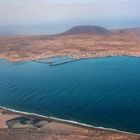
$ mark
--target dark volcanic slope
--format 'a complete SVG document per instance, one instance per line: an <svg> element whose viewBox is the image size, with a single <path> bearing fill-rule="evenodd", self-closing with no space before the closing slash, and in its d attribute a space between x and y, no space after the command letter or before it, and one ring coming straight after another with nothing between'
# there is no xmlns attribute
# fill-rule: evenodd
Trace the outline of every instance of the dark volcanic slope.
<svg viewBox="0 0 140 140"><path fill-rule="evenodd" d="M108 35L112 34L112 32L102 27L98 26L94 26L88 25L90 26L86 25L81 25L83 26L76 26L70 29L63 33L61 34L64 35L72 35L81 34L85 34L100 35Z"/></svg>

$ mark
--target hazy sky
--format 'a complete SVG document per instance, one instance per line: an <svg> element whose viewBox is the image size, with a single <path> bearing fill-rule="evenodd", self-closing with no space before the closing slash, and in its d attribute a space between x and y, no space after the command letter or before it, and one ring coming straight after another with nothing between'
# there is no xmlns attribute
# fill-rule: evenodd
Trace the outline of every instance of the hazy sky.
<svg viewBox="0 0 140 140"><path fill-rule="evenodd" d="M65 29L75 25L81 25L85 24L94 25L99 25L112 28L115 27L120 27L139 26L140 24L140 0L0 0L0 29L5 29L5 28L9 29L13 27L25 26L30 29L36 27L41 28L41 26L46 28L46 32L47 31L50 33L58 32Z"/></svg>

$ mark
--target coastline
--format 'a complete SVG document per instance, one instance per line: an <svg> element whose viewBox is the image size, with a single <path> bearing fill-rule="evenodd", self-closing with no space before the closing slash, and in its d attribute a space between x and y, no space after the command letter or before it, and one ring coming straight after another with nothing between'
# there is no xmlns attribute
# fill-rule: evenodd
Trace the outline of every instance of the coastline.
<svg viewBox="0 0 140 140"><path fill-rule="evenodd" d="M120 56L129 57L140 58L140 55L133 55L123 54L119 54L117 55L108 55L98 56L86 57L82 57L76 58L71 55L58 55L49 57L47 56L39 58L29 59L22 59L14 60L10 58L5 57L1 57L0 55L0 59L2 59L12 63L21 62L29 62L33 61L32 62L40 63L44 64L43 63L49 64L49 62L39 62L39 60L50 59L58 58L63 57L68 57L72 59L70 61L66 61L61 63L61 62L58 64L53 64L51 65L50 63L50 66L55 66L68 63L79 61L89 59L103 58L116 57L120 57L118 56L122 57Z"/></svg>
<svg viewBox="0 0 140 140"><path fill-rule="evenodd" d="M1 106L0 105L0 109L2 109L6 111L13 112L11 113L16 113L20 115L25 115L29 116L38 117L42 119L46 119L52 121L60 123L71 124L69 125L77 126L83 128L95 129L104 131L108 131L113 132L125 134L136 136L139 136L140 138L140 134L135 133L131 132L124 131L111 128L107 128L103 127L102 126L98 127L91 125L83 123L81 123L76 121L61 119L62 118L50 117L34 113L32 113L20 111L13 109L8 108Z"/></svg>

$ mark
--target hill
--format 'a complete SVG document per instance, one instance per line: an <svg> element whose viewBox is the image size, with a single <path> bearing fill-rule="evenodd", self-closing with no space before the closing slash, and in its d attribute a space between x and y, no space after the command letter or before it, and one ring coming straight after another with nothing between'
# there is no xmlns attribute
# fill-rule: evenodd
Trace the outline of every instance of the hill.
<svg viewBox="0 0 140 140"><path fill-rule="evenodd" d="M86 25L82 25L80 26L76 26L72 28L61 34L62 35L72 35L83 34L98 35L111 35L112 33L112 32L104 28L99 26Z"/></svg>

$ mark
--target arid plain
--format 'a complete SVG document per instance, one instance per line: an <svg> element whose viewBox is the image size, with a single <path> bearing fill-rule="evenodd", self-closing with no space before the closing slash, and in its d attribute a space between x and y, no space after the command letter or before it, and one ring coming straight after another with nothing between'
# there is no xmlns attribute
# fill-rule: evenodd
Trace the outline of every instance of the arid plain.
<svg viewBox="0 0 140 140"><path fill-rule="evenodd" d="M106 29L100 27L92 26L94 27L86 26L82 26L80 27L75 27L69 30L64 33L55 35L37 36L0 36L0 57L3 58L7 59L11 61L19 61L34 60L42 58L46 58L58 56L70 56L76 59L87 58L97 57L112 56L124 55L135 56L140 56L140 30L139 28L135 28L118 30L112 30L110 31Z"/></svg>

